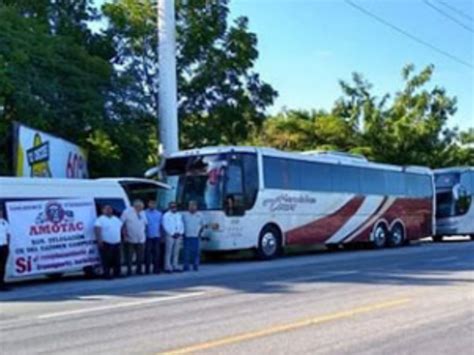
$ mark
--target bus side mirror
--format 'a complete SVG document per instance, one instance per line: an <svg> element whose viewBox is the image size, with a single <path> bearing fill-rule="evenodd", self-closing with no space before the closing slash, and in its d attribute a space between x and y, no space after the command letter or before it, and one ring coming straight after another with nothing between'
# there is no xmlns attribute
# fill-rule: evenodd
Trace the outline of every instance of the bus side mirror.
<svg viewBox="0 0 474 355"><path fill-rule="evenodd" d="M455 206L457 215L458 214L464 214L468 211L471 204L471 195L469 191L463 186L458 186L458 187L455 192L454 188L453 191L453 197L455 201Z"/></svg>

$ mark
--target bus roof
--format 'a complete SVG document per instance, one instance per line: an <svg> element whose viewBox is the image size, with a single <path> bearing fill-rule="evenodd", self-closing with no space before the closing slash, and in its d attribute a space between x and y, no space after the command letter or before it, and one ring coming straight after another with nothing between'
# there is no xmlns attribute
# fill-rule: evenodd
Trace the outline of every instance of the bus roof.
<svg viewBox="0 0 474 355"><path fill-rule="evenodd" d="M67 185L73 187L81 187L94 186L95 188L100 187L104 188L113 186L113 187L122 185L120 184L141 183L149 183L161 188L170 189L170 186L164 183L154 180L139 178L112 178L90 179L77 179L55 178L42 178L20 177L0 177L0 186L4 187L8 186L23 185L39 185L37 186Z"/></svg>
<svg viewBox="0 0 474 355"><path fill-rule="evenodd" d="M455 173L462 173L467 172L469 171L474 172L474 167L466 166L458 166L456 167L452 167L439 169L435 169L434 172L436 174Z"/></svg>
<svg viewBox="0 0 474 355"><path fill-rule="evenodd" d="M22 185L40 185L45 186L61 184L67 184L73 186L86 186L90 185L101 186L99 185L105 186L116 185L118 182L109 181L105 180L105 181L89 179L77 179L55 178L49 178L15 177L0 177L0 185L5 186L9 186L21 184Z"/></svg>
<svg viewBox="0 0 474 355"><path fill-rule="evenodd" d="M165 189L171 189L171 186L165 183L155 180L143 178L136 178L125 177L121 178L101 178L94 181L100 181L113 182L118 183L122 185L139 184L149 184L154 185L157 187Z"/></svg>
<svg viewBox="0 0 474 355"><path fill-rule="evenodd" d="M274 148L246 146L218 146L214 147L205 147L182 151L171 154L166 158L180 158L199 155L215 154L232 153L230 152L241 153L260 153L267 156L318 162L334 164L339 164L397 171L403 171L421 174L433 175L433 171L427 167L413 166L399 166L374 162L367 160L364 156L340 152L319 152L315 151L303 152L286 152Z"/></svg>

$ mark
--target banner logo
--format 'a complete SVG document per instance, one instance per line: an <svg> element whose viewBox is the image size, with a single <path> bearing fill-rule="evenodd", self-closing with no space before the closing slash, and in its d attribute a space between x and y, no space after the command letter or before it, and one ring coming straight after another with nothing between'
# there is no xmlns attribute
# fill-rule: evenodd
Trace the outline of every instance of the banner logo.
<svg viewBox="0 0 474 355"><path fill-rule="evenodd" d="M69 232L82 232L84 229L84 224L81 222L75 222L74 217L74 212L71 210L65 210L60 203L56 202L47 203L43 212L39 213L35 220L35 225L30 226L30 236L35 236L45 234L55 234Z"/></svg>

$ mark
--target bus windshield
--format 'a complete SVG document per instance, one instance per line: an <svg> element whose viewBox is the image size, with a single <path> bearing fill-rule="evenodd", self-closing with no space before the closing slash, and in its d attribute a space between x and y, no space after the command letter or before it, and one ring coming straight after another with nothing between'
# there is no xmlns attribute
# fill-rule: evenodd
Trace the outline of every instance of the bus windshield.
<svg viewBox="0 0 474 355"><path fill-rule="evenodd" d="M469 188L470 183L465 181L466 174L453 173L436 174L436 187L437 191L436 198L436 216L439 218L458 216L465 214L469 209L472 200Z"/></svg>
<svg viewBox="0 0 474 355"><path fill-rule="evenodd" d="M166 162L164 171L169 181L173 181L176 193L175 197L180 208L185 209L190 201L196 201L200 210L213 210L222 209L223 205L224 183L224 176L227 163L225 155L219 154L214 155L207 155L170 159Z"/></svg>
<svg viewBox="0 0 474 355"><path fill-rule="evenodd" d="M459 183L460 178L460 174L458 173L446 173L442 174L436 174L435 180L435 184L437 188L451 188L457 184L458 183Z"/></svg>

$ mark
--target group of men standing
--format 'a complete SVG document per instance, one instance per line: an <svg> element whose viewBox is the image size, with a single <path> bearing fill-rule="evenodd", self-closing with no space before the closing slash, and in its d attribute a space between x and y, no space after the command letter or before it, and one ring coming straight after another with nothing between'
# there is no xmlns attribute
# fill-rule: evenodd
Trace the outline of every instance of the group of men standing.
<svg viewBox="0 0 474 355"><path fill-rule="evenodd" d="M206 226L202 214L198 211L197 203L193 201L189 202L188 211L183 213L178 212L176 202L171 202L167 211L163 214L157 209L155 201L148 201L148 209L144 209L144 203L140 200L135 200L132 207L125 210L119 218L114 215L114 211L110 205L105 205L102 209L102 215L95 221L95 233L101 256L103 267L104 277L108 279L121 276L121 249L122 245L128 275L132 274L133 259L135 262L135 274L152 273L159 274L161 270L161 249L164 238L165 252L164 269L166 273L189 271L191 265L196 272L200 262L200 236ZM184 267L179 266L179 258L182 244Z"/></svg>

